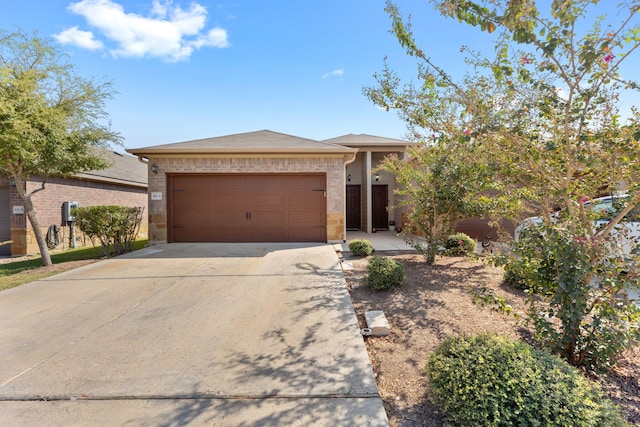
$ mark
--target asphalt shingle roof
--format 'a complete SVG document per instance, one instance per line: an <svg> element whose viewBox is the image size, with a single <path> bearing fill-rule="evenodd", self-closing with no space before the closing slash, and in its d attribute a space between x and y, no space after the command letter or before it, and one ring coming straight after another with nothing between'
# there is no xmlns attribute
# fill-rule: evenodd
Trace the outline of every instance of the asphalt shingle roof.
<svg viewBox="0 0 640 427"><path fill-rule="evenodd" d="M141 187L147 187L148 183L147 169L147 165L139 161L137 157L126 154L119 153L106 149L97 149L100 156L109 162L111 166L102 170L89 171L74 175L79 178L97 181Z"/></svg>
<svg viewBox="0 0 640 427"><path fill-rule="evenodd" d="M338 145L266 130L244 133L166 144L126 150L135 155L164 154L187 154L241 153L351 153L352 149Z"/></svg>
<svg viewBox="0 0 640 427"><path fill-rule="evenodd" d="M350 147L371 146L396 146L405 147L414 143L404 140L382 137L364 134L348 134L346 135L325 140L322 142Z"/></svg>

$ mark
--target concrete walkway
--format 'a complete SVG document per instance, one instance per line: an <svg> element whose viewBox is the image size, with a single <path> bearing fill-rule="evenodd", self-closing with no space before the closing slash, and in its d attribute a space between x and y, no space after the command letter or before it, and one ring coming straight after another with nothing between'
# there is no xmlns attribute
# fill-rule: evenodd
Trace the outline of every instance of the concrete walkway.
<svg viewBox="0 0 640 427"><path fill-rule="evenodd" d="M157 246L74 270L0 293L0 426L132 425L145 426L209 425L218 426L282 425L293 426L384 426L388 423L333 245L249 244L174 244Z"/></svg>
<svg viewBox="0 0 640 427"><path fill-rule="evenodd" d="M346 252L350 252L348 245L349 241L357 239L364 240L369 240L372 244L375 250L380 251L414 251L415 249L404 241L404 237L394 232L385 230L369 234L361 231L351 231L347 232L347 241L343 243L335 245L337 251Z"/></svg>

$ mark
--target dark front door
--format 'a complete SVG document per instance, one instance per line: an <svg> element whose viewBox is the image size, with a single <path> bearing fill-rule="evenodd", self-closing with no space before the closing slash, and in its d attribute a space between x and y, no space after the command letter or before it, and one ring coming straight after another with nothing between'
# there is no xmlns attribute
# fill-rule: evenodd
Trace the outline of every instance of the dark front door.
<svg viewBox="0 0 640 427"><path fill-rule="evenodd" d="M388 185L372 185L372 227L378 229L388 229L388 213L387 209L388 205Z"/></svg>
<svg viewBox="0 0 640 427"><path fill-rule="evenodd" d="M346 228L356 230L361 228L361 189L360 185L346 185Z"/></svg>

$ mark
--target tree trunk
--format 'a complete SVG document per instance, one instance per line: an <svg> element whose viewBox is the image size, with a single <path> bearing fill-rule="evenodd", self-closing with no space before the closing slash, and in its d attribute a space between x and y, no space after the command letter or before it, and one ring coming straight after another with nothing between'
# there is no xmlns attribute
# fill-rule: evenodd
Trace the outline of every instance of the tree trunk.
<svg viewBox="0 0 640 427"><path fill-rule="evenodd" d="M28 194L27 189L26 180L22 173L21 168L19 171L11 170L11 175L14 179L16 183L16 189L24 204L25 213L32 227L40 252L43 266L50 266L52 263L45 237L42 232L41 228L38 221L31 197L34 194L45 189L45 181L41 182L41 187Z"/></svg>
<svg viewBox="0 0 640 427"><path fill-rule="evenodd" d="M427 252L425 256L426 263L430 265L434 265L438 249L438 241L435 234L434 227L433 223L427 232L426 236L427 240Z"/></svg>
<svg viewBox="0 0 640 427"><path fill-rule="evenodd" d="M425 260L427 264L432 265L436 262L435 261L437 253L437 244L434 242L428 242L427 252L425 256Z"/></svg>
<svg viewBox="0 0 640 427"><path fill-rule="evenodd" d="M52 265L51 257L50 256L48 247L46 243L45 237L40 227L39 222L36 216L36 213L31 203L26 203L26 214L34 232L35 237L38 244L42 259L42 266L48 266Z"/></svg>

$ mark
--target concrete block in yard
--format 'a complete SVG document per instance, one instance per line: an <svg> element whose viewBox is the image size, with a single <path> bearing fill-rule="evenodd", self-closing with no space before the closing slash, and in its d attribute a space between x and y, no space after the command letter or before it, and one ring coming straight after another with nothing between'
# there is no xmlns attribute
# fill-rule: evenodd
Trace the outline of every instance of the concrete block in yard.
<svg viewBox="0 0 640 427"><path fill-rule="evenodd" d="M382 311L369 311L365 313L365 318L367 326L370 329L373 336L385 336L390 334L390 328L389 323L386 317Z"/></svg>

